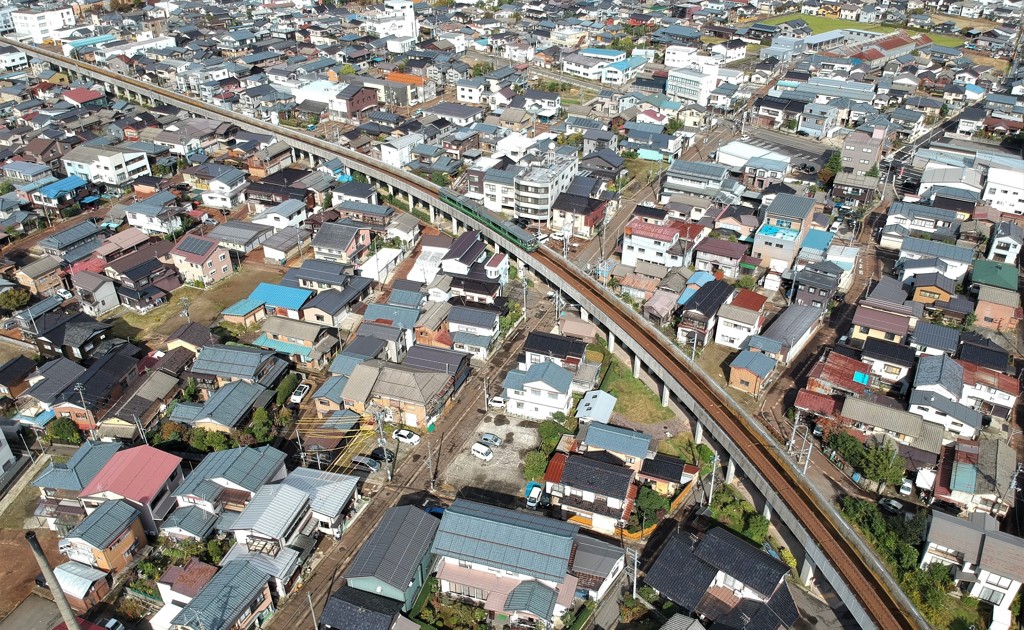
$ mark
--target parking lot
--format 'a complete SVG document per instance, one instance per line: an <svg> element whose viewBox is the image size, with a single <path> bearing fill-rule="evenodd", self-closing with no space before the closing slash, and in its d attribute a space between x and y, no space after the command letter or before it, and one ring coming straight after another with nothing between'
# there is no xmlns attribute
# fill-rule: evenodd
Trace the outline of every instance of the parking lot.
<svg viewBox="0 0 1024 630"><path fill-rule="evenodd" d="M525 485L522 463L526 453L539 447L540 441L536 421L508 417L501 413L491 412L482 418L473 434L478 437L484 433L492 433L504 440L501 445L492 449L494 457L487 463L473 456L468 446L460 452L442 474L441 480L454 488L457 496L472 499L484 499L511 507L526 505L523 496Z"/></svg>
<svg viewBox="0 0 1024 630"><path fill-rule="evenodd" d="M816 170L820 170L826 163L833 150L832 146L813 139L764 129L748 128L750 138L744 142L752 145L790 156L792 165L796 166L804 163L814 166Z"/></svg>

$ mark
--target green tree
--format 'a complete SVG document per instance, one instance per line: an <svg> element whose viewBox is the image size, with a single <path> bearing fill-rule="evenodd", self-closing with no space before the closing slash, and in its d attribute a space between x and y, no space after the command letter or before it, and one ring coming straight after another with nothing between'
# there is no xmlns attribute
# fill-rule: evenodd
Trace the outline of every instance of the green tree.
<svg viewBox="0 0 1024 630"><path fill-rule="evenodd" d="M796 130L798 125L797 120L792 118L790 118L783 123L782 127L787 130Z"/></svg>
<svg viewBox="0 0 1024 630"><path fill-rule="evenodd" d="M627 55L631 55L634 48L634 41L632 37L626 36L628 37L616 38L613 42L611 46L612 49L622 51L627 53Z"/></svg>
<svg viewBox="0 0 1024 630"><path fill-rule="evenodd" d="M767 540L770 528L770 521L761 514L751 513L747 515L743 533L746 538L758 544L762 544Z"/></svg>
<svg viewBox="0 0 1024 630"><path fill-rule="evenodd" d="M449 185L450 181L450 177L446 174L441 172L433 172L430 177L431 182L438 186L445 186Z"/></svg>
<svg viewBox="0 0 1024 630"><path fill-rule="evenodd" d="M847 463L855 468L859 469L863 459L865 450L863 444L847 433L840 431L833 431L828 436L826 442L826 446L836 451Z"/></svg>
<svg viewBox="0 0 1024 630"><path fill-rule="evenodd" d="M322 206L323 210L327 210L333 207L333 193L329 191L324 194Z"/></svg>
<svg viewBox="0 0 1024 630"><path fill-rule="evenodd" d="M819 173L819 181L826 186L831 184L835 176L842 168L842 159L840 151L837 150L832 152L829 160Z"/></svg>
<svg viewBox="0 0 1024 630"><path fill-rule="evenodd" d="M250 427L251 432L257 443L264 444L270 441L273 435L273 426L265 409L260 408L254 411L252 415L252 419Z"/></svg>
<svg viewBox="0 0 1024 630"><path fill-rule="evenodd" d="M182 392L182 400L189 402L193 402L198 400L198 386L196 380L193 378L189 378L185 387Z"/></svg>
<svg viewBox="0 0 1024 630"><path fill-rule="evenodd" d="M230 445L228 437L225 433L218 431L207 431L206 444L208 449L214 451L222 451L228 449Z"/></svg>
<svg viewBox="0 0 1024 630"><path fill-rule="evenodd" d="M285 404L288 400L291 394L298 385L300 381L300 378L298 374L293 372L288 374L278 385L276 389L276 394L275 401L278 406Z"/></svg>
<svg viewBox="0 0 1024 630"><path fill-rule="evenodd" d="M944 118L948 116L950 112L948 104L944 104L941 106L940 111L940 116Z"/></svg>
<svg viewBox="0 0 1024 630"><path fill-rule="evenodd" d="M864 475L870 479L890 485L898 484L902 479L905 472L906 463L903 457L898 455L897 450L887 443L883 445L873 445L865 450L861 468Z"/></svg>
<svg viewBox="0 0 1024 630"><path fill-rule="evenodd" d="M524 458L524 475L527 481L533 481L542 478L545 472L548 462L548 455L542 451L536 450L527 452Z"/></svg>
<svg viewBox="0 0 1024 630"><path fill-rule="evenodd" d="M662 519L668 511L670 507L670 502L668 498L658 493L649 486L643 486L639 491L634 505L639 519L641 519L641 524L645 527L655 523Z"/></svg>
<svg viewBox="0 0 1024 630"><path fill-rule="evenodd" d="M488 74L494 70L493 64L486 62L480 62L475 64L472 68L472 77L480 77Z"/></svg>
<svg viewBox="0 0 1024 630"><path fill-rule="evenodd" d="M871 167L867 172L866 175L870 177L878 177L880 174L880 172L877 164Z"/></svg>
<svg viewBox="0 0 1024 630"><path fill-rule="evenodd" d="M557 143L563 146L571 146L578 147L583 145L583 133L573 133L566 135L560 135L557 139Z"/></svg>
<svg viewBox="0 0 1024 630"><path fill-rule="evenodd" d="M29 303L31 296L27 290L21 289L10 289L0 294L0 311L8 313L22 309Z"/></svg>
<svg viewBox="0 0 1024 630"><path fill-rule="evenodd" d="M155 436L154 441L158 443L171 442L183 440L187 441L188 426L181 423L172 421L165 421L160 424L160 427Z"/></svg>
<svg viewBox="0 0 1024 630"><path fill-rule="evenodd" d="M0 194L6 194L11 192L14 190L14 186L11 182L7 180L2 180L4 181L0 181Z"/></svg>
<svg viewBox="0 0 1024 630"><path fill-rule="evenodd" d="M344 76L345 75L352 75L356 74L356 70L353 65L349 64L344 64L339 70L339 74Z"/></svg>
<svg viewBox="0 0 1024 630"><path fill-rule="evenodd" d="M208 450L207 436L210 432L200 427L194 427L189 432L189 445L193 450L203 452Z"/></svg>
<svg viewBox="0 0 1024 630"><path fill-rule="evenodd" d="M227 541L219 541L215 539L210 539L206 545L206 555L210 562L215 565L219 565L230 545Z"/></svg>
<svg viewBox="0 0 1024 630"><path fill-rule="evenodd" d="M47 437L51 440L74 444L80 444L82 441L82 436L73 420L65 417L61 417L53 420L47 425L46 430Z"/></svg>
<svg viewBox="0 0 1024 630"><path fill-rule="evenodd" d="M753 289L756 285L756 279L751 275L742 275L736 282L736 286L746 289Z"/></svg>
<svg viewBox="0 0 1024 630"><path fill-rule="evenodd" d="M638 152L634 150L623 150L620 155L624 159L638 159Z"/></svg>
<svg viewBox="0 0 1024 630"><path fill-rule="evenodd" d="M683 128L683 123L680 119L674 117L668 120L666 127L666 134L674 134Z"/></svg>

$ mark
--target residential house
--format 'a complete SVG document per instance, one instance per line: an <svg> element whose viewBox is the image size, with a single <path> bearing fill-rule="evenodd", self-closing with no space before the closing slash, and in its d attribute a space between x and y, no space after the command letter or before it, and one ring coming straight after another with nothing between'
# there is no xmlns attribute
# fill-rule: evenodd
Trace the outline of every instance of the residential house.
<svg viewBox="0 0 1024 630"><path fill-rule="evenodd" d="M607 585L621 574L623 562L620 550L609 554L601 548L601 561L595 562L589 550L601 547L601 542L578 534L579 525L543 517L539 514L520 512L459 499L446 509L430 550L437 558L437 577L440 592L480 602L492 601L487 614L490 619L534 624L540 620L551 625L570 604L574 592L583 585L596 596L607 592ZM572 556L574 549L585 551L578 569ZM524 546L518 541L531 540L532 544Z"/></svg>
<svg viewBox="0 0 1024 630"><path fill-rule="evenodd" d="M995 225L990 238L987 256L988 260L1016 265L1021 249L1024 245L1024 230L1018 224L1008 221L1002 221Z"/></svg>
<svg viewBox="0 0 1024 630"><path fill-rule="evenodd" d="M975 409L986 415L1003 420L1010 418L1020 393L1020 382L1001 371L993 370L961 359L956 361L963 369L962 382L963 386L959 402Z"/></svg>
<svg viewBox="0 0 1024 630"><path fill-rule="evenodd" d="M930 272L913 276L913 290L911 300L930 306L938 302L948 302L957 295L955 280L937 272Z"/></svg>
<svg viewBox="0 0 1024 630"><path fill-rule="evenodd" d="M172 234L183 228L182 218L177 203L177 198L172 192L164 190L130 205L125 208L125 215L129 225L147 234Z"/></svg>
<svg viewBox="0 0 1024 630"><path fill-rule="evenodd" d="M29 387L27 378L36 368L35 362L26 356L18 355L0 366L0 397L15 399Z"/></svg>
<svg viewBox="0 0 1024 630"><path fill-rule="evenodd" d="M307 206L303 201L295 199L288 199L276 205L266 209L250 218L250 222L257 225L271 228L275 234L286 228L297 228L309 215Z"/></svg>
<svg viewBox="0 0 1024 630"><path fill-rule="evenodd" d="M207 236L211 239L217 240L222 247L243 255L247 255L269 238L274 233L272 228L246 221L229 221L218 225L211 230Z"/></svg>
<svg viewBox="0 0 1024 630"><path fill-rule="evenodd" d="M796 621L799 615L786 579L791 570L785 563L769 555L765 551L722 527L715 527L697 541L692 541L689 533L679 532L671 536L647 572L644 582L689 613L728 628L738 625L770 628L789 627Z"/></svg>
<svg viewBox="0 0 1024 630"><path fill-rule="evenodd" d="M796 359L821 326L823 311L815 307L794 304L789 306L779 314L764 333L751 336L747 342L748 349L760 351L770 356L782 364L789 364Z"/></svg>
<svg viewBox="0 0 1024 630"><path fill-rule="evenodd" d="M218 571L194 598L183 607L179 613L170 620L170 629L175 630L203 630L243 628L254 627L259 618L263 618L274 611L274 601L269 584L271 576L251 561L235 561L227 564Z"/></svg>
<svg viewBox="0 0 1024 630"><path fill-rule="evenodd" d="M958 351L960 343L960 330L924 321L919 321L910 338L909 346L913 348L918 355L934 355L947 354L951 356Z"/></svg>
<svg viewBox="0 0 1024 630"><path fill-rule="evenodd" d="M827 309L838 290L843 273L843 269L834 262L827 260L815 262L805 266L797 272L795 277L796 287L795 303L803 305L808 305L823 309Z"/></svg>
<svg viewBox="0 0 1024 630"><path fill-rule="evenodd" d="M447 325L453 349L470 354L472 358L486 360L498 336L500 325L500 311L460 306L453 306L449 311Z"/></svg>
<svg viewBox="0 0 1024 630"><path fill-rule="evenodd" d="M997 330L1015 330L1018 323L1024 316L1024 311L1021 307L1020 295L1015 288L1011 290L991 286L983 285L979 288L975 312L976 317L975 324L982 327Z"/></svg>
<svg viewBox="0 0 1024 630"><path fill-rule="evenodd" d="M689 343L707 345L713 337L717 319L718 312L721 306L729 302L733 296L734 291L731 285L720 280L714 280L704 284L677 309L676 314L678 318L677 331L677 339L682 343Z"/></svg>
<svg viewBox="0 0 1024 630"><path fill-rule="evenodd" d="M749 350L743 350L729 363L729 386L756 397L760 395L774 375L778 362L773 358L766 354Z"/></svg>
<svg viewBox="0 0 1024 630"><path fill-rule="evenodd" d="M366 416L369 409L380 408L386 416L390 414L391 421L426 430L437 421L450 402L454 387L454 376L429 369L371 359L363 362L355 367L342 393L344 408ZM354 344L348 347L350 352Z"/></svg>
<svg viewBox="0 0 1024 630"><path fill-rule="evenodd" d="M173 493L184 479L180 464L181 458L148 446L142 445L115 453L79 494L82 505L89 513L108 501L123 500L139 510L144 530L149 536L155 536L158 530L157 524L165 518L175 504Z"/></svg>
<svg viewBox="0 0 1024 630"><path fill-rule="evenodd" d="M288 360L303 369L318 372L328 366L338 346L338 338L330 333L328 328L315 323L295 320L283 317L273 316L264 320L261 335L253 342L254 346L268 349L287 356Z"/></svg>
<svg viewBox="0 0 1024 630"><path fill-rule="evenodd" d="M440 523L438 518L413 505L405 505L389 508L373 532L355 554L344 575L348 586L357 590L378 595L399 602L402 611L408 612L426 581L433 563L433 557L430 550Z"/></svg>
<svg viewBox="0 0 1024 630"><path fill-rule="evenodd" d="M128 566L140 551L146 547L147 539L138 510L126 501L114 500L102 504L59 541L58 547L61 552L72 560L115 574Z"/></svg>
<svg viewBox="0 0 1024 630"><path fill-rule="evenodd" d="M736 349L742 349L750 335L759 335L766 320L765 305L768 299L748 289L739 289L728 304L724 304L719 308L717 317L718 321L715 330L715 343Z"/></svg>
<svg viewBox="0 0 1024 630"><path fill-rule="evenodd" d="M209 286L229 276L235 271L227 249L221 246L218 240L205 236L187 234L176 243L169 253L172 262L186 283L202 286Z"/></svg>
<svg viewBox="0 0 1024 630"><path fill-rule="evenodd" d="M910 326L910 320L909 316L877 310L860 303L855 310L852 322L851 333L851 340L863 344L868 338L876 338L897 343L902 343L908 334Z"/></svg>
<svg viewBox="0 0 1024 630"><path fill-rule="evenodd" d="M219 515L225 510L236 513L240 512L262 486L283 480L287 474L285 464L286 454L270 446L257 447L242 447L213 452L204 457L173 493L178 505L174 515L190 508L202 510L210 514Z"/></svg>
<svg viewBox="0 0 1024 630"><path fill-rule="evenodd" d="M242 346L231 346L215 344L211 344L201 347L189 375L196 380L199 388L205 392L211 392L228 384L239 381L260 385L271 389L288 368L288 364L271 352Z"/></svg>
<svg viewBox="0 0 1024 630"><path fill-rule="evenodd" d="M938 394L916 389L911 392L908 410L912 413L919 415L926 421L939 425L945 430L966 439L972 440L977 438L982 427L982 417L980 413L971 408Z"/></svg>
<svg viewBox="0 0 1024 630"><path fill-rule="evenodd" d="M865 340L861 353L861 360L869 365L871 374L903 394L909 386L909 373L916 363L916 353L912 347L876 338L870 338Z"/></svg>
<svg viewBox="0 0 1024 630"><path fill-rule="evenodd" d="M778 271L789 268L793 263L807 233L811 226L815 207L815 199L787 194L778 194L764 210L762 224L755 234L752 253L761 259L761 264Z"/></svg>
<svg viewBox="0 0 1024 630"><path fill-rule="evenodd" d="M118 307L120 303L115 282L107 276L89 271L83 271L71 276L74 287L83 311L90 316L97 317Z"/></svg>
<svg viewBox="0 0 1024 630"><path fill-rule="evenodd" d="M521 416L537 420L545 420L555 413L568 413L572 402L571 389L573 376L570 371L550 361L530 365L526 370L510 370L502 383L507 412L517 416Z"/></svg>
<svg viewBox="0 0 1024 630"><path fill-rule="evenodd" d="M51 463L32 481L32 485L40 489L41 496L35 512L38 517L44 520L50 529L65 534L82 521L86 513L78 499L80 493L118 451L121 447L120 443L113 443L85 441L66 463Z"/></svg>
<svg viewBox="0 0 1024 630"><path fill-rule="evenodd" d="M544 477L545 489L552 499L552 504L560 506L562 512L569 515L568 519L582 527L611 536L628 521L638 488L633 484L635 470L603 460L593 459L583 455L556 453L550 461Z"/></svg>
<svg viewBox="0 0 1024 630"><path fill-rule="evenodd" d="M1000 531L998 519L985 512L974 512L969 519L962 519L935 510L932 516L925 539L925 545L921 560L922 569L934 563L940 563L951 567L955 586L972 596L993 606L993 627L1011 628L1010 606L1024 580L1024 539Z"/></svg>
<svg viewBox="0 0 1024 630"><path fill-rule="evenodd" d="M109 145L81 144L63 155L61 162L68 176L76 176L95 184L102 184L118 190L127 190L132 182L138 177L151 175L149 160L146 152L132 149L122 145Z"/></svg>
<svg viewBox="0 0 1024 630"><path fill-rule="evenodd" d="M356 619L361 630L391 630L405 627L409 620L401 615L402 607L400 602L372 593L356 589L346 584L331 594L320 616L318 624L319 630L340 630L350 628Z"/></svg>
<svg viewBox="0 0 1024 630"><path fill-rule="evenodd" d="M274 396L274 392L260 385L241 381L236 381L227 384L213 392L207 401L201 403L189 402L180 402L174 407L169 415L169 419L196 428L228 434L244 425L250 418L253 412L259 408L267 408Z"/></svg>
<svg viewBox="0 0 1024 630"><path fill-rule="evenodd" d="M935 258L945 263L946 267L944 274L953 279L959 281L965 276L974 259L974 251L968 248L937 241L908 236L904 238L900 250L900 256L897 266L909 260L918 260L926 258Z"/></svg>
<svg viewBox="0 0 1024 630"><path fill-rule="evenodd" d="M842 403L839 413L846 424L850 425L845 429L863 440L872 438L896 440L898 450L908 461L909 465L916 466L915 462L934 466L937 461L944 435L942 427L936 424L925 422L921 416L903 410L901 406L873 402L867 398L847 397ZM921 459L927 453L928 459Z"/></svg>
<svg viewBox="0 0 1024 630"><path fill-rule="evenodd" d="M369 228L347 223L326 223L317 231L312 241L315 259L331 262L345 263L356 262L364 258L370 243L371 237Z"/></svg>
<svg viewBox="0 0 1024 630"><path fill-rule="evenodd" d="M67 314L50 313L36 322L37 333L34 340L42 356L49 358L63 356L77 362L86 361L93 357L101 343L108 339L113 324L105 322L99 322L85 313Z"/></svg>
<svg viewBox="0 0 1024 630"><path fill-rule="evenodd" d="M612 456L624 466L634 471L638 471L644 460L653 456L653 451L650 437L640 432L599 422L595 423L591 422L581 427L576 437L576 451L583 454L603 453ZM607 461L611 461L608 457L602 457Z"/></svg>
<svg viewBox="0 0 1024 630"><path fill-rule="evenodd" d="M585 393L577 405L575 417L581 425L594 422L609 424L617 400L615 396L601 390L592 390Z"/></svg>
<svg viewBox="0 0 1024 630"><path fill-rule="evenodd" d="M44 254L69 262L77 261L87 256L98 247L103 234L101 228L90 220L86 220L71 227L59 231L40 240L37 244Z"/></svg>
<svg viewBox="0 0 1024 630"><path fill-rule="evenodd" d="M61 271L62 264L60 259L51 255L47 255L20 267L14 274L14 279L22 286L26 287L31 294L43 297L53 295L59 290L64 288Z"/></svg>

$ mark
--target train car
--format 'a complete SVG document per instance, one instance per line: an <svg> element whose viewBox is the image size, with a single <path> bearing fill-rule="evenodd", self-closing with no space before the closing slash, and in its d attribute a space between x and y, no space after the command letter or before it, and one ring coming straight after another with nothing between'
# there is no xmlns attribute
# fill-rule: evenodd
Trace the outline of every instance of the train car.
<svg viewBox="0 0 1024 630"><path fill-rule="evenodd" d="M441 188L439 194L442 201L463 213L479 221L529 252L535 251L539 245L539 241L537 235L516 225L503 217L487 210L474 201L447 188Z"/></svg>

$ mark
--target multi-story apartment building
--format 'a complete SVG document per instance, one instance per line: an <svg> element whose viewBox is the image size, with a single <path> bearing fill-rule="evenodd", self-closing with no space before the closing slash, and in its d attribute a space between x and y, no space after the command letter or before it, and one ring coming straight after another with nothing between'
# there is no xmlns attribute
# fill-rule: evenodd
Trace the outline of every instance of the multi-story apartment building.
<svg viewBox="0 0 1024 630"><path fill-rule="evenodd" d="M13 12L11 16L15 32L19 34L29 36L33 44L41 44L53 38L55 32L75 26L75 14L71 7L46 10L32 9L26 9Z"/></svg>
<svg viewBox="0 0 1024 630"><path fill-rule="evenodd" d="M717 71L710 73L691 68L676 68L669 71L666 87L666 93L671 98L687 102L693 102L706 107L712 92L717 87L718 81Z"/></svg>
<svg viewBox="0 0 1024 630"><path fill-rule="evenodd" d="M550 223L552 207L558 195L567 190L578 172L579 164L577 156L550 153L540 162L529 166L516 175L514 182L515 196L515 208L514 213L516 217L546 224Z"/></svg>
<svg viewBox="0 0 1024 630"><path fill-rule="evenodd" d="M730 178L728 168L722 165L705 162L694 162L677 159L673 161L663 177L660 203L669 203L673 194L681 193L703 197L713 197L726 201L730 199L738 199L744 188L738 181Z"/></svg>
<svg viewBox="0 0 1024 630"><path fill-rule="evenodd" d="M756 233L753 248L753 254L761 259L763 265L772 265L774 261L778 261L775 266L782 262L786 268L791 266L810 227L815 205L815 199L780 193L764 211L762 225Z"/></svg>
<svg viewBox="0 0 1024 630"><path fill-rule="evenodd" d="M1001 212L1018 215L1024 215L1024 180L1021 176L1020 171L1011 169L990 167L988 171L987 182L982 198L989 204Z"/></svg>
<svg viewBox="0 0 1024 630"><path fill-rule="evenodd" d="M846 136L843 140L841 152L843 171L863 176L873 167L877 165L882 153L884 137L884 133L879 130L872 134L861 132L855 132Z"/></svg>
<svg viewBox="0 0 1024 630"><path fill-rule="evenodd" d="M69 177L75 175L91 182L123 189L138 177L152 174L146 152L127 149L116 146L107 146L79 145L60 158Z"/></svg>

